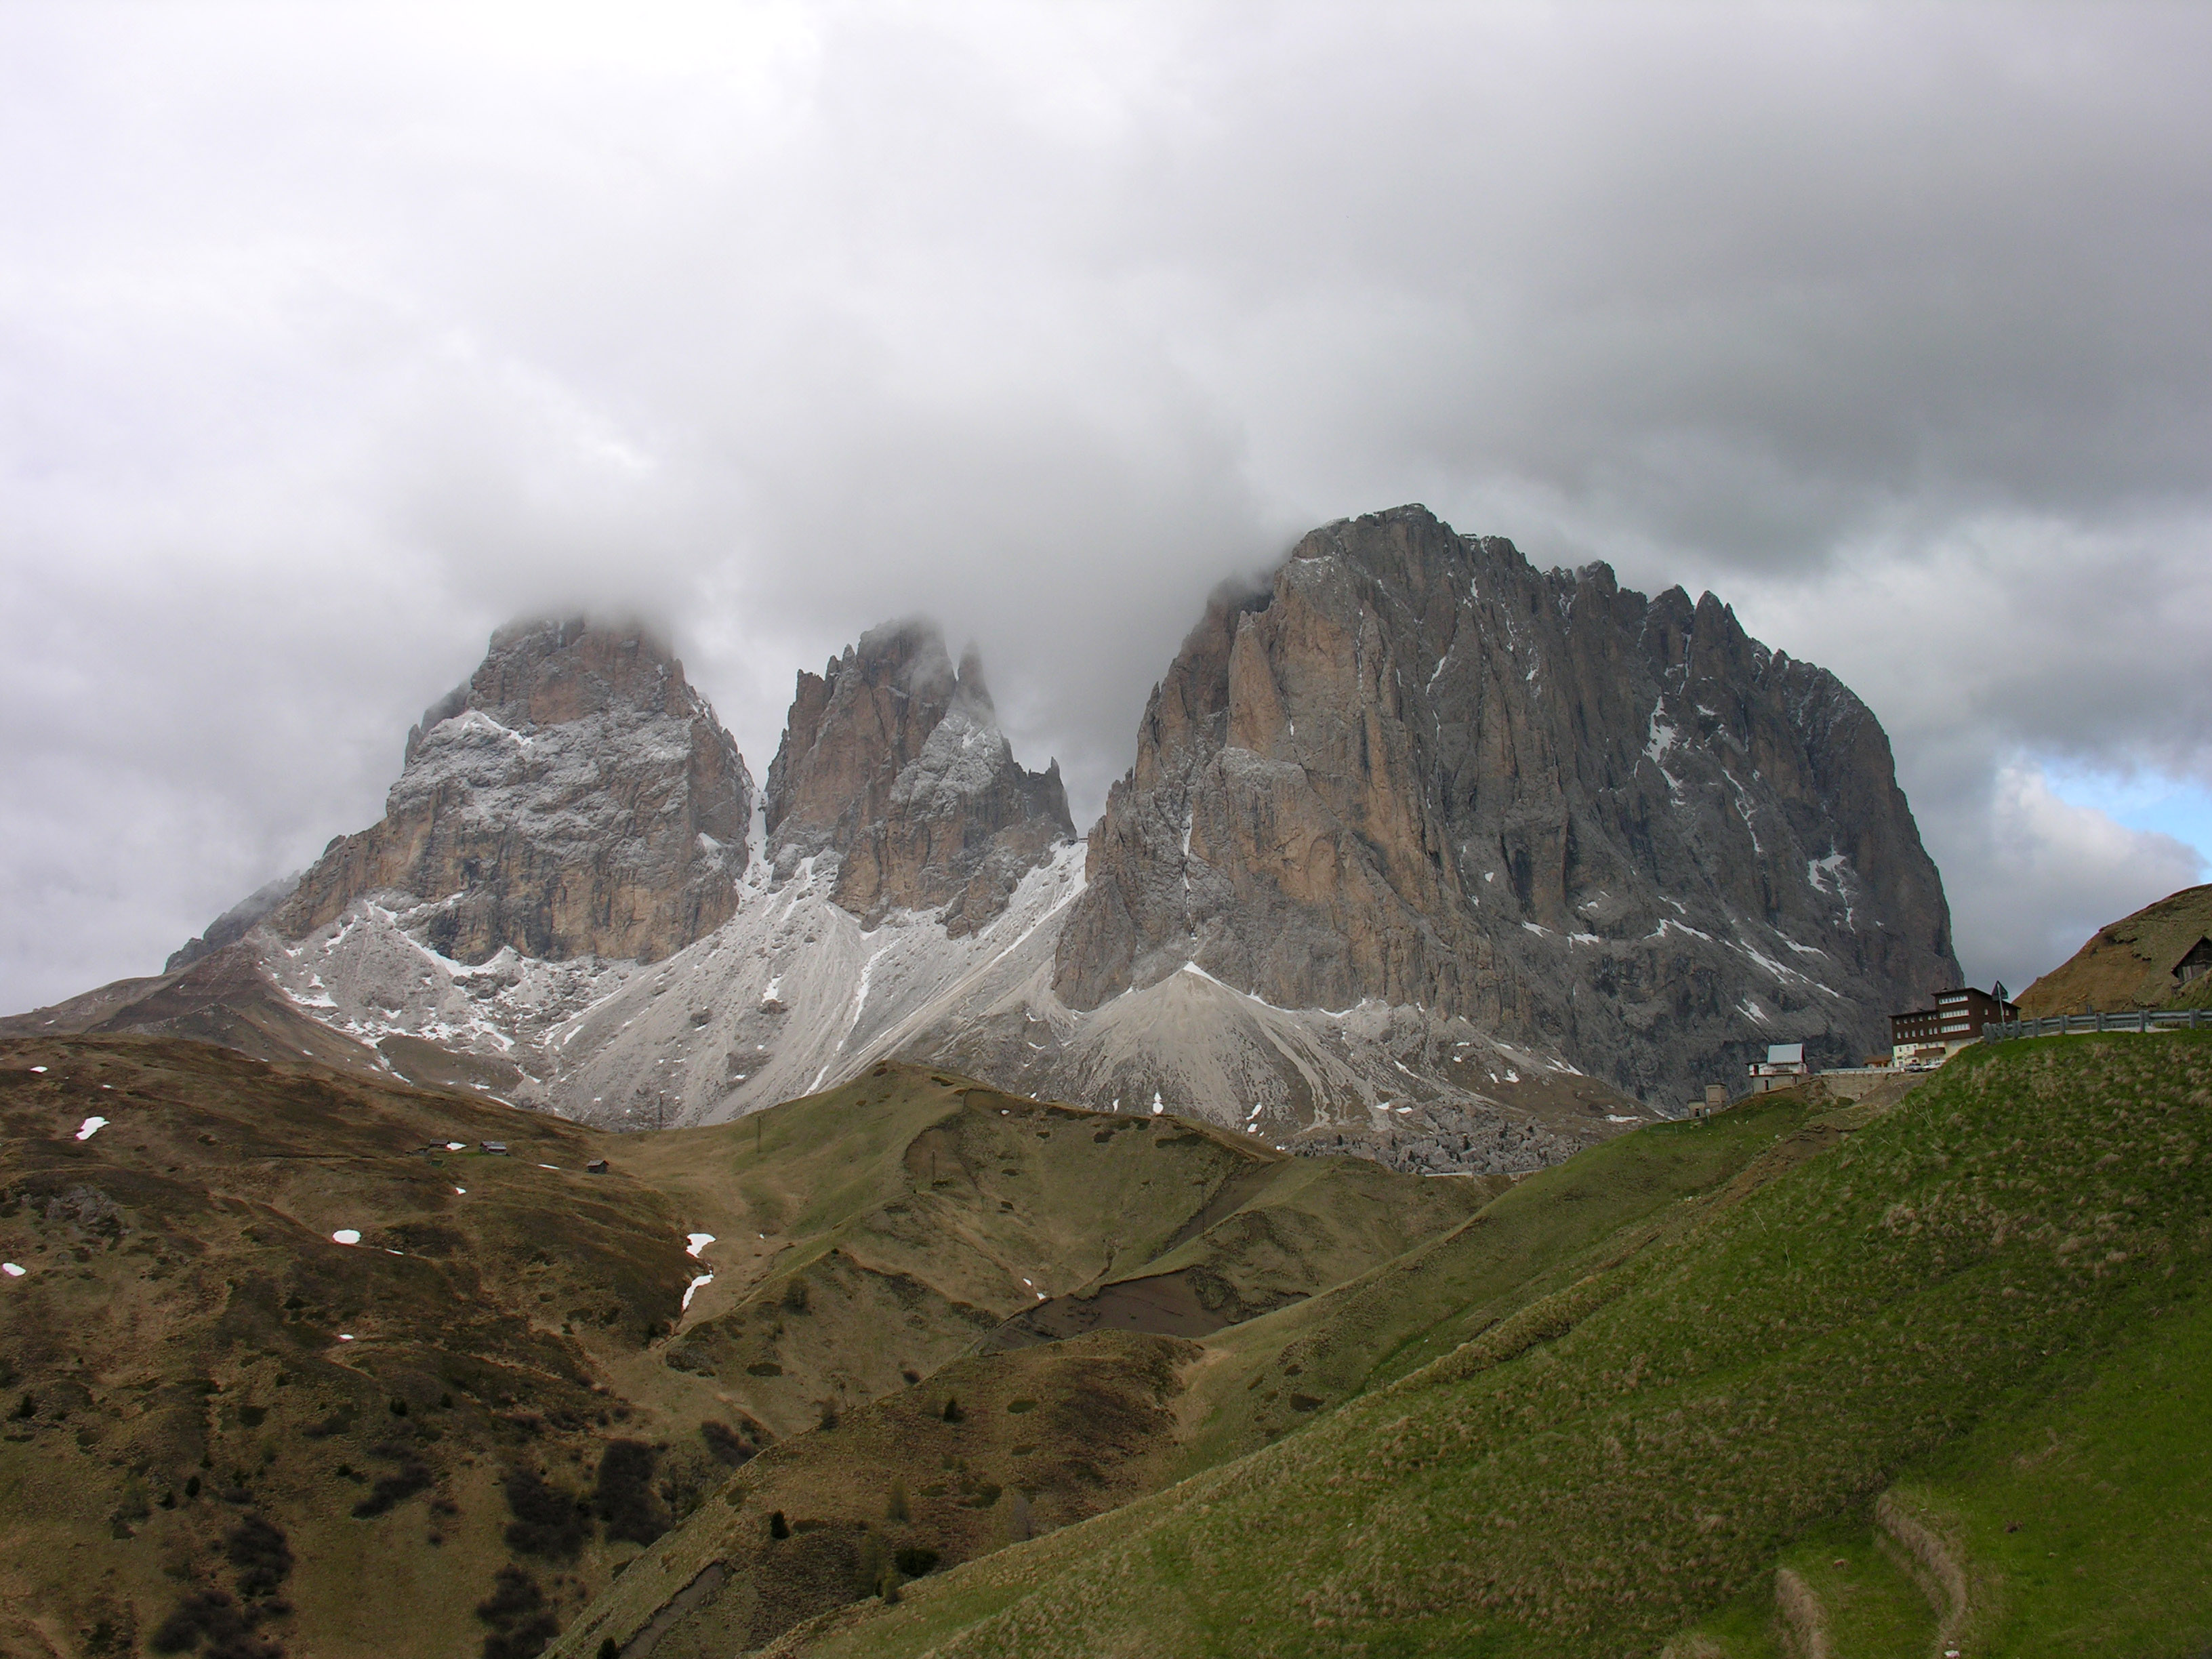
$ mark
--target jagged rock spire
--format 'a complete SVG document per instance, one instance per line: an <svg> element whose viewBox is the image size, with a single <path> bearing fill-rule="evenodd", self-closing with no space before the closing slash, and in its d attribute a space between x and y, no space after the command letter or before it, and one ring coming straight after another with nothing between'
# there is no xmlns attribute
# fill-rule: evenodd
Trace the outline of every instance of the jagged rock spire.
<svg viewBox="0 0 2212 1659"><path fill-rule="evenodd" d="M754 788L741 755L665 645L638 626L606 626L580 619L521 621L499 630L471 678L428 708L407 738L404 765L378 825L333 842L269 922L281 933L297 938L338 917L358 898L379 893L417 913L412 923L434 948L461 961L480 962L508 945L527 956L562 958L589 955L655 960L713 931L734 910Z"/></svg>
<svg viewBox="0 0 2212 1659"><path fill-rule="evenodd" d="M818 877L833 872L836 902L872 923L893 909L945 908L945 924L957 935L982 926L1000 912L1020 877L1074 834L1055 761L1040 774L1021 769L999 726L975 647L967 647L957 671L935 624L912 619L873 628L819 675L799 674L781 746L769 771L763 799L770 853L780 878L811 857Z"/></svg>

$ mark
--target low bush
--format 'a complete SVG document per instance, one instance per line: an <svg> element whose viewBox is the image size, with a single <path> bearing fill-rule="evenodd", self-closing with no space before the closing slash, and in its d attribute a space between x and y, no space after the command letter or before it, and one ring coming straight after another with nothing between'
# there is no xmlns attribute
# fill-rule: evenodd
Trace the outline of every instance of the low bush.
<svg viewBox="0 0 2212 1659"><path fill-rule="evenodd" d="M508 1547L520 1553L555 1560L573 1559L591 1536L590 1507L566 1491L546 1481L536 1470L523 1465L508 1472L501 1480L502 1491L513 1518L502 1534Z"/></svg>
<svg viewBox="0 0 2212 1659"><path fill-rule="evenodd" d="M640 1441L623 1439L607 1444L598 1468L596 1507L608 1539L649 1545L668 1529L669 1517L654 1498L651 1484L654 1463L653 1449Z"/></svg>

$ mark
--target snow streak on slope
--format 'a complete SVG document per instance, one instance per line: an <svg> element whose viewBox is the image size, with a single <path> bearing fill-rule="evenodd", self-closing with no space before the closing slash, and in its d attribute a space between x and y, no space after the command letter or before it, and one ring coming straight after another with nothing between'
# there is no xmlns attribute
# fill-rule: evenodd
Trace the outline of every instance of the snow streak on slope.
<svg viewBox="0 0 2212 1659"><path fill-rule="evenodd" d="M264 962L287 996L317 1019L379 1046L402 1071L406 1064L392 1038L420 1038L485 1063L501 1096L590 1121L653 1127L721 1121L842 1081L878 1058L883 1034L996 981L1049 964L1056 934L1048 925L1082 887L1083 848L1070 842L1025 878L1005 912L984 930L951 939L934 913L897 913L871 932L833 902L808 860L788 883L772 887L761 865L747 876L734 916L714 933L659 963L531 960L507 950L474 967L439 955L410 931L417 918L363 899L337 921L292 946L269 939Z"/></svg>
<svg viewBox="0 0 2212 1659"><path fill-rule="evenodd" d="M979 932L953 938L937 913L896 912L872 931L829 897L829 882L807 860L781 884L757 861L727 924L659 963L529 960L508 950L475 967L442 957L416 937L422 917L366 899L296 945L260 934L267 970L301 1011L376 1048L397 1073L419 1076L425 1042L459 1056L487 1095L599 1123L645 1128L718 1121L840 1083L892 1055L945 1065L1002 1087L1103 1109L1142 1109L1157 1096L1173 1111L1209 1118L1277 1144L1362 1152L1408 1169L1526 1170L1555 1160L1623 1121L1620 1097L1583 1079L1562 1059L1498 1043L1462 1021L1373 1001L1340 1011L1276 1008L1194 967L1087 1013L1068 1009L1051 990L1059 929L1084 885L1084 847L1067 842L1024 878L1004 913Z"/></svg>

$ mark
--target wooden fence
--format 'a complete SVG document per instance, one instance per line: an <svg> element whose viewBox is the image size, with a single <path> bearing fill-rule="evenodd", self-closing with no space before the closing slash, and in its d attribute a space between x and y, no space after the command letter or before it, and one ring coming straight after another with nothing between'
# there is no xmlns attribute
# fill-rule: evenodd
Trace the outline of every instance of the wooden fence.
<svg viewBox="0 0 2212 1659"><path fill-rule="evenodd" d="M2057 1035L2114 1032L2144 1032L2182 1029L2212 1029L2212 1010L2138 1010L2131 1012L2062 1016L1984 1024L1983 1039L1990 1042Z"/></svg>

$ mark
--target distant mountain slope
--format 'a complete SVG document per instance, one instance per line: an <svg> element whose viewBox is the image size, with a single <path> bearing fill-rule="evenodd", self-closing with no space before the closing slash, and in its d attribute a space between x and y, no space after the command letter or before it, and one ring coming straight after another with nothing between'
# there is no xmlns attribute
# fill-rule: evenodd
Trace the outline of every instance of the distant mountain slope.
<svg viewBox="0 0 2212 1659"><path fill-rule="evenodd" d="M1629 1244L1434 1360L1269 1446L1107 1515L801 1628L770 1651L808 1659L1381 1651L1409 1656L1651 1654L1765 1655L1817 1628L1887 1632L1873 1652L2026 1654L2196 1654L2212 1638L2211 1451L2203 1433L2212 1265L2212 1179L2195 1153L2212 1093L2212 1037L2183 1032L2157 1037L2054 1038L1970 1051L1893 1109L1861 1105L1810 1118L1718 1193L1662 1211Z"/></svg>
<svg viewBox="0 0 2212 1659"><path fill-rule="evenodd" d="M2203 995L2212 991L2212 976L2202 977L2186 988L2176 971L2179 963L2201 941L2212 937L2212 884L2185 889L2099 930L2065 963L2038 979L2018 1000L2022 1013L2029 1018L2186 1004L2185 988Z"/></svg>

